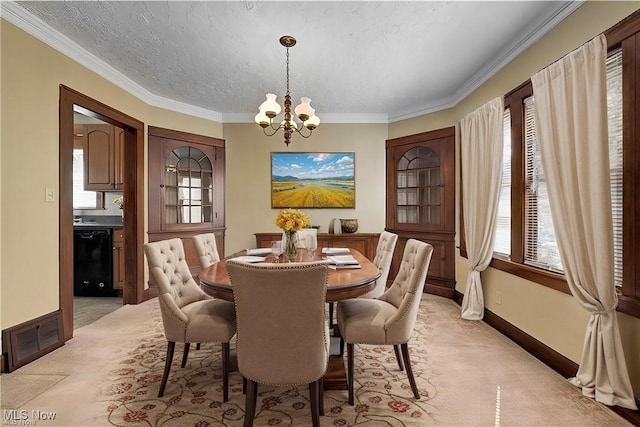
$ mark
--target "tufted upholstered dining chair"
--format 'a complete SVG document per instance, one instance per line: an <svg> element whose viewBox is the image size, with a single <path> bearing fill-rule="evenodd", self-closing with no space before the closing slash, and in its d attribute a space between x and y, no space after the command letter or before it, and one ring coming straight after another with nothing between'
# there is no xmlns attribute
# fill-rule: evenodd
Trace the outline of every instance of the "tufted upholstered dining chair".
<svg viewBox="0 0 640 427"><path fill-rule="evenodd" d="M239 371L247 381L244 427L252 426L256 408L258 383L279 386L309 384L310 404L313 427L319 427L319 415L323 413L323 377L326 371L329 355L329 334L324 320L328 267L325 262L272 264L251 264L230 260L226 264L234 295L238 324L237 351Z"/></svg>
<svg viewBox="0 0 640 427"><path fill-rule="evenodd" d="M193 278L187 264L181 239L172 239L145 244L145 252L150 272L153 276L158 287L159 301L165 334L168 344L164 372L159 391L158 398L163 396L171 366L176 342L184 343L182 367L186 365L190 342L222 342L223 401L228 401L229 342L236 332L236 322L234 304L230 302L211 298L202 291Z"/></svg>
<svg viewBox="0 0 640 427"><path fill-rule="evenodd" d="M384 293L396 244L398 239L398 235L387 231L382 231L379 237L375 257L373 262L378 268L381 274L377 280L374 289L359 297L361 298L374 298L378 297Z"/></svg>
<svg viewBox="0 0 640 427"><path fill-rule="evenodd" d="M214 233L204 233L192 237L192 241L198 257L199 264L201 269L207 268L213 264L220 261L220 257L218 251Z"/></svg>
<svg viewBox="0 0 640 427"><path fill-rule="evenodd" d="M376 252L373 262L378 268L381 274L377 280L374 288L365 294L361 295L360 298L375 298L383 294L385 290L392 260L393 258L395 248L398 238L397 234L385 231L382 231L379 237ZM330 303L329 309L330 311L330 322L333 323L333 303ZM397 358L400 368L402 369L401 361L400 357ZM397 356L399 356L398 348L394 346Z"/></svg>
<svg viewBox="0 0 640 427"><path fill-rule="evenodd" d="M344 340L347 344L347 372L349 404L354 405L354 386L353 382L354 358L354 344L395 345L400 346L404 363L413 394L416 399L420 398L411 367L407 343L412 335L433 250L430 244L413 239L409 239L406 244L399 270L392 285L379 297L372 299L358 298L340 301L337 308L337 322Z"/></svg>

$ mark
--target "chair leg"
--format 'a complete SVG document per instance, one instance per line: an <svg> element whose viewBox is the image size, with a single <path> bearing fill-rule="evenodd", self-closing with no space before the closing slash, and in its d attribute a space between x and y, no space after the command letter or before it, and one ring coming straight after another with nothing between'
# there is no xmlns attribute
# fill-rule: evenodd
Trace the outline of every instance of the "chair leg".
<svg viewBox="0 0 640 427"><path fill-rule="evenodd" d="M227 402L228 398L228 390L229 386L228 382L229 370L230 348L229 342L222 342L222 350L223 384L223 402Z"/></svg>
<svg viewBox="0 0 640 427"><path fill-rule="evenodd" d="M184 368L185 368L188 356L190 345L190 343L184 343L183 357L182 360L181 367Z"/></svg>
<svg viewBox="0 0 640 427"><path fill-rule="evenodd" d="M329 328L332 329L333 327L333 318L334 304L333 302L329 302Z"/></svg>
<svg viewBox="0 0 640 427"><path fill-rule="evenodd" d="M341 335L340 339L339 350L339 354L341 357L344 353L344 340Z"/></svg>
<svg viewBox="0 0 640 427"><path fill-rule="evenodd" d="M354 370L354 343L347 343L347 371L348 393L348 401L350 405L354 406L354 382L353 378Z"/></svg>
<svg viewBox="0 0 640 427"><path fill-rule="evenodd" d="M319 382L319 413L322 417L323 416L325 415L324 410L324 377L322 377L318 380Z"/></svg>
<svg viewBox="0 0 640 427"><path fill-rule="evenodd" d="M196 348L196 350L200 350L201 346L201 343L197 343Z"/></svg>
<svg viewBox="0 0 640 427"><path fill-rule="evenodd" d="M163 376L160 386L158 397L162 397L164 393L165 388L167 381L171 366L175 347L175 342L169 341L168 343L166 356L165 365Z"/></svg>
<svg viewBox="0 0 640 427"><path fill-rule="evenodd" d="M319 416L319 380L309 383L310 407L311 411L312 425L314 427L320 427Z"/></svg>
<svg viewBox="0 0 640 427"><path fill-rule="evenodd" d="M257 388L258 386L256 382L251 380L247 380L247 392L245 400L245 410L244 427L252 427L255 414L256 407L257 401Z"/></svg>
<svg viewBox="0 0 640 427"><path fill-rule="evenodd" d="M412 370L408 348L408 343L400 344L401 347L404 361L405 368L406 366L406 371L415 399L420 399L420 397Z"/></svg>
<svg viewBox="0 0 640 427"><path fill-rule="evenodd" d="M246 394L247 385L247 381L245 377L243 375L243 386L242 390L243 394Z"/></svg>
<svg viewBox="0 0 640 427"><path fill-rule="evenodd" d="M400 352L400 348L399 345L393 345L394 349L395 355L400 371L402 371L404 370L401 356Z"/></svg>

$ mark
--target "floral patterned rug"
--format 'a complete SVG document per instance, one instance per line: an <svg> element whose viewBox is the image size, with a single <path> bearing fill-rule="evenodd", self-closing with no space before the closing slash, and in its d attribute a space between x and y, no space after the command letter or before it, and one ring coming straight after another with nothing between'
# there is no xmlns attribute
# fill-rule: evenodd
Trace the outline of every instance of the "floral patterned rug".
<svg viewBox="0 0 640 427"><path fill-rule="evenodd" d="M103 402L109 424L117 426L239 426L243 423L245 402L240 374L234 370L230 376L229 401L222 403L222 389L220 344L203 344L200 350L191 349L186 367L180 368L182 346L177 346L164 397L157 397L165 360L166 346L159 310L156 304L152 315L155 327L137 340L137 346L115 361L109 372L109 380L100 391L99 400ZM437 391L428 379L432 376L429 365L426 335L429 331L430 304L422 304L416 325L414 337L409 344L414 373L421 395L421 400L414 400L405 372L398 369L392 346L356 346L355 367L355 406L348 405L346 391L326 391L324 397L325 416L321 417L321 426L414 426L430 424L430 401ZM307 386L291 387L276 387L260 385L254 426L289 425L306 426L311 424ZM232 354L236 346L232 343Z"/></svg>

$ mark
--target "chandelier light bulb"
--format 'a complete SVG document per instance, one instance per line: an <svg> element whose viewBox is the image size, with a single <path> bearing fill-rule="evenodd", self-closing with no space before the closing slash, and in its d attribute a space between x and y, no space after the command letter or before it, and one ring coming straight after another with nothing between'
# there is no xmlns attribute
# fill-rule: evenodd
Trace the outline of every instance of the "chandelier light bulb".
<svg viewBox="0 0 640 427"><path fill-rule="evenodd" d="M306 127L306 128L310 130L314 130L320 123L320 119L314 114L307 120L302 124Z"/></svg>
<svg viewBox="0 0 640 427"><path fill-rule="evenodd" d="M270 120L266 113L262 111L260 111L255 117L255 122L261 126L263 128L267 128L270 124Z"/></svg>
<svg viewBox="0 0 640 427"><path fill-rule="evenodd" d="M304 122L314 115L315 111L310 105L311 99L307 97L302 97L301 102L294 110L299 119Z"/></svg>
<svg viewBox="0 0 640 427"><path fill-rule="evenodd" d="M281 111L281 107L276 100L276 95L269 92L266 96L266 100L259 107L260 111L265 113L267 117L272 118L276 117Z"/></svg>

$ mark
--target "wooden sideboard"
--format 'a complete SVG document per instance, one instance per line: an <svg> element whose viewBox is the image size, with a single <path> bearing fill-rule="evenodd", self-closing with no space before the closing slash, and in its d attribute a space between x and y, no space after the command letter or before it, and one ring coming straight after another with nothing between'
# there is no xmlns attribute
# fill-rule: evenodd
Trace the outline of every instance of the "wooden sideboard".
<svg viewBox="0 0 640 427"><path fill-rule="evenodd" d="M373 261L375 256L380 233L344 233L340 234L318 233L318 248L329 247L345 247L357 250L370 260ZM255 233L257 247L262 248L271 247L273 241L281 240L282 236L281 232L277 233Z"/></svg>

